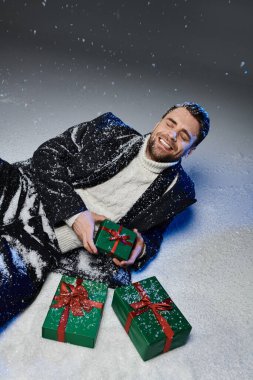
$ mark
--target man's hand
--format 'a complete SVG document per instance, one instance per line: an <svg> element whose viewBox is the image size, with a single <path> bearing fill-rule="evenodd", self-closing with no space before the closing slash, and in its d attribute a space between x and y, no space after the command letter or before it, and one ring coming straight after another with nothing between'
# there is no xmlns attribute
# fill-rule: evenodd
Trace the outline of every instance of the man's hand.
<svg viewBox="0 0 253 380"><path fill-rule="evenodd" d="M73 224L72 227L79 239L83 244L84 248L89 252L95 254L99 253L98 252L93 240L93 238L95 222L100 222L106 219L106 217L86 210L79 215Z"/></svg>
<svg viewBox="0 0 253 380"><path fill-rule="evenodd" d="M123 261L118 260L117 258L113 258L113 262L118 266L123 268L127 268L129 266L133 265L135 261L140 255L142 252L144 248L144 242L143 238L136 228L132 230L137 234L137 237L136 242L130 257L127 261L121 260Z"/></svg>

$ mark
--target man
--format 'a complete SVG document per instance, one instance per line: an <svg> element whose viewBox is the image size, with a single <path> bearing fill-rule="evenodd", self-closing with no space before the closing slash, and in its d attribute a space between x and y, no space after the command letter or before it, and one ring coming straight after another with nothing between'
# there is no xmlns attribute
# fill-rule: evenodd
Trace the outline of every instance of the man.
<svg viewBox="0 0 253 380"><path fill-rule="evenodd" d="M89 122L72 127L60 135L44 143L37 149L32 158L24 162L11 165L2 160L0 168L1 187L0 192L1 227L0 270L2 277L0 284L1 325L26 306L36 297L49 271L54 270L107 282L112 288L130 282L130 268L138 270L148 263L157 253L161 245L163 233L174 216L196 201L193 183L181 167L181 158L190 154L209 132L209 119L205 110L195 103L184 103L171 107L157 124L151 134L143 136L111 113L104 114ZM98 255L93 239L95 226L106 217L136 231L137 240L129 261L121 261Z"/></svg>

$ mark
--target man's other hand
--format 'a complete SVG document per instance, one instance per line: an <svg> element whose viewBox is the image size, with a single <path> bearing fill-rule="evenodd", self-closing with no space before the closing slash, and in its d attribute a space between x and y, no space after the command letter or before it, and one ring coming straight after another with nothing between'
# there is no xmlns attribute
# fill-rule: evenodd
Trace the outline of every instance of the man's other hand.
<svg viewBox="0 0 253 380"><path fill-rule="evenodd" d="M137 235L137 237L135 245L129 259L126 261L123 260L121 261L116 258L113 258L113 262L118 266L123 268L127 268L129 266L133 265L136 260L141 254L144 248L144 241L142 236L138 231L137 229L133 229L133 230Z"/></svg>
<svg viewBox="0 0 253 380"><path fill-rule="evenodd" d="M72 226L73 229L76 234L86 250L91 253L95 254L99 253L94 243L93 238L95 222L100 222L108 218L105 217L105 216L94 213L87 210L83 212L76 218L76 219Z"/></svg>

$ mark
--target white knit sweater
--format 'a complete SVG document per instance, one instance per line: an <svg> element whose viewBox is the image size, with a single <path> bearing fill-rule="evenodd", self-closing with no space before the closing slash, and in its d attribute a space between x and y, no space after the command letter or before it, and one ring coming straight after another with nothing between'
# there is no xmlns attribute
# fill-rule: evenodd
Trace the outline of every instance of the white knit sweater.
<svg viewBox="0 0 253 380"><path fill-rule="evenodd" d="M148 134L138 154L129 164L129 165L107 181L93 187L75 190L80 196L84 202L88 210L105 216L112 221L116 222L127 213L127 212L146 190L156 178L161 171L168 167L176 164L176 162L170 163L162 163L151 160L146 157L146 149L148 140L150 136ZM75 220L79 214L77 214L65 221L67 224L61 227L55 229L57 239L62 252L66 252L72 249L83 246L71 227ZM175 180L167 190L175 185ZM98 226L95 227L97 231Z"/></svg>

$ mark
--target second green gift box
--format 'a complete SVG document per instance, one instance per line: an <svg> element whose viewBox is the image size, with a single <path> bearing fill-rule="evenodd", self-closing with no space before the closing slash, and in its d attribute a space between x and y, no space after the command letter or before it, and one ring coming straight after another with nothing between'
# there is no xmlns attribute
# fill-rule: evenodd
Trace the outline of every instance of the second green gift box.
<svg viewBox="0 0 253 380"><path fill-rule="evenodd" d="M151 277L129 285L117 288L114 293L112 306L119 319L143 360L147 360L162 353L183 345L186 341L191 330L191 326L181 312L170 298L165 290L159 282L156 277Z"/></svg>
<svg viewBox="0 0 253 380"><path fill-rule="evenodd" d="M56 292L42 328L42 337L63 342L68 342L73 344L92 348L94 347L101 319L104 304L107 294L107 285L98 282L90 281L63 275Z"/></svg>

